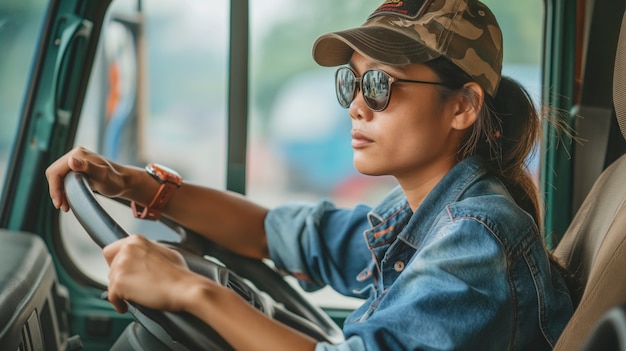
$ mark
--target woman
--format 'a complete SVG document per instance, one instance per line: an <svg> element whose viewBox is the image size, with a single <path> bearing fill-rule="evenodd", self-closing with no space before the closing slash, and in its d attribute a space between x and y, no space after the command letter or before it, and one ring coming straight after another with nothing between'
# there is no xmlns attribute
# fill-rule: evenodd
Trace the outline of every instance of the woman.
<svg viewBox="0 0 626 351"><path fill-rule="evenodd" d="M538 136L539 118L525 91L515 82L501 77L502 45L499 26L488 8L476 0L438 0L430 1L386 1L360 27L319 37L312 52L319 65L340 66L335 77L338 102L350 111L355 168L367 175L394 175L399 185L375 209L360 205L350 210L336 208L326 201L315 205L291 204L268 210L236 195L181 182L174 173L151 166L147 171L162 181L156 182L142 169L117 164L78 147L51 165L47 172L53 206L68 211L61 180L70 170L86 173L99 193L130 199L139 217L156 218L162 213L234 252L258 258L271 258L280 267L298 277L305 288L312 290L328 284L343 294L368 299L347 320L343 330L347 341L337 345L321 344L262 315L233 292L189 271L178 254L136 235L105 247L104 254L110 268L109 301L122 313L127 299L157 309L191 312L211 326L238 350L494 350L551 349L572 312L572 303L560 271L544 247L538 227L542 220L537 191L523 165ZM250 321L245 331L237 327L240 320Z"/></svg>

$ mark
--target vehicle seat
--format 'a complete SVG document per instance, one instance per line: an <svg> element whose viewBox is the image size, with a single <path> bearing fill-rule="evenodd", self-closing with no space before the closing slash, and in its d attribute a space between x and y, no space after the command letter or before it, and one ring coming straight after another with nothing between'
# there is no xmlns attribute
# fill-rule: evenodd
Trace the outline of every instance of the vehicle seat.
<svg viewBox="0 0 626 351"><path fill-rule="evenodd" d="M582 287L581 299L571 319L565 328L554 349L566 351L581 350L594 328L605 314L614 307L626 304L626 155L623 155L607 168L599 177L576 214L564 236L553 253L579 281ZM626 17L623 17L615 63L613 85L613 101L618 122L622 134L626 139Z"/></svg>
<svg viewBox="0 0 626 351"><path fill-rule="evenodd" d="M592 331L590 336L585 343L582 350L585 351L594 351L598 350L607 351L622 351L626 350L626 306L622 305L609 310L602 318Z"/></svg>

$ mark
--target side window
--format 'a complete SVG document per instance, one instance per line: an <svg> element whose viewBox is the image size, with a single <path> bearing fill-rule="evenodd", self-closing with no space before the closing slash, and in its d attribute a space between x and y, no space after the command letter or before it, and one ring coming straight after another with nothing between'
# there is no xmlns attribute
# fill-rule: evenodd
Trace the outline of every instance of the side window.
<svg viewBox="0 0 626 351"><path fill-rule="evenodd" d="M229 1L211 1L143 0L141 21L144 31L134 31L134 25L112 10L97 69L93 74L76 144L83 145L117 160L142 166L148 162L160 162L177 170L187 180L223 190L226 182L226 123ZM363 176L353 169L350 141L351 123L346 111L338 106L334 94L334 68L317 67L311 56L311 47L318 34L359 25L380 4L382 0L352 0L337 2L326 0L303 2L250 0L250 78L247 181L247 196L269 208L287 201L316 201L328 197L341 206L352 206L359 202L375 205L395 183L392 178ZM502 27L505 42L504 73L521 82L538 104L540 100L542 21L542 1L508 2L488 0ZM73 223L64 227L67 250L76 252L77 266L87 269L90 265L80 261L101 256L97 247L90 252L83 249L89 240ZM129 231L152 235L160 231L129 219ZM106 269L102 261L101 267L88 274L104 282ZM120 205L119 212L130 218L130 209ZM537 158L532 160L535 173L539 163Z"/></svg>
<svg viewBox="0 0 626 351"><path fill-rule="evenodd" d="M217 188L225 188L227 59L228 39L228 1L141 0L141 13L138 0L118 0L113 2L103 29L96 62L92 72L75 144L96 151L117 162L142 166L149 162L158 162L177 170L186 180ZM100 283L106 283L107 268L99 248L93 243L72 215L63 213L61 219L61 230L64 246L73 263L88 277ZM140 233L154 239L178 240L178 236L162 224L134 219L129 208L100 196L102 204L129 233Z"/></svg>
<svg viewBox="0 0 626 351"><path fill-rule="evenodd" d="M0 4L0 121L1 126L0 131L0 183L4 183L6 175L10 154L12 150L22 109L22 104L24 100L34 58L47 4L46 0L3 0Z"/></svg>
<svg viewBox="0 0 626 351"><path fill-rule="evenodd" d="M327 1L303 3L283 2L274 6L280 10L281 16L266 16L265 12L275 11L252 0L252 35L253 50L251 86L252 91L251 138L252 145L249 149L248 196L272 205L292 200L318 200L322 198L331 198L340 205L352 206L357 202L375 204L395 184L391 178L362 176L353 167L349 133L351 122L346 110L339 107L334 96L334 68L323 68L316 65L311 58L311 47L317 35L333 30L343 29L360 24L367 15L380 4L381 0L347 1L339 3ZM503 31L505 51L503 73L520 82L538 105L541 100L542 10L543 3L539 0L512 3L492 0L486 2L498 19ZM530 169L538 180L539 155L538 151L529 162ZM303 17L303 11L310 15Z"/></svg>
<svg viewBox="0 0 626 351"><path fill-rule="evenodd" d="M320 67L311 59L312 44L319 35L332 30L339 30L359 25L380 4L381 0L353 1L338 2L325 1L307 2L281 2L271 10L259 1L253 1L251 30L254 52L251 70L252 103L255 108L251 116L251 141L253 146L249 148L248 193L253 199L273 205L295 200L316 201L323 198L332 198L339 206L351 206L358 202L374 204L390 189L395 185L393 179L386 177L370 177L359 174L353 167L350 131L351 123L346 110L340 107L335 98L334 83L335 68ZM280 11L281 16L273 17L265 15L264 11Z"/></svg>
<svg viewBox="0 0 626 351"><path fill-rule="evenodd" d="M544 19L544 2L540 0L534 0L523 2L506 2L494 0L482 0L494 13L499 22L503 33L504 49L503 75L509 76L522 84L533 100L538 109L540 109L541 99L542 74L541 67L542 67ZM530 156L528 162L529 170L538 185L540 173L540 150L538 147Z"/></svg>

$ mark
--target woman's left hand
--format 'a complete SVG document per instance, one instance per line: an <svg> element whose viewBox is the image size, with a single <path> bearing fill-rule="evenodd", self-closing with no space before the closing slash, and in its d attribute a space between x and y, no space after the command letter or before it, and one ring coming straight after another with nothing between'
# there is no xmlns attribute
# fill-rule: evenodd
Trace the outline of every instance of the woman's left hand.
<svg viewBox="0 0 626 351"><path fill-rule="evenodd" d="M160 310L179 311L184 310L187 298L192 287L198 282L199 276L189 270L181 254L163 245L151 241L140 235L132 235L126 238L121 239L105 247L103 251L104 256L110 268L108 291L108 298L118 312L123 313L127 311L126 301L134 302L147 307Z"/></svg>

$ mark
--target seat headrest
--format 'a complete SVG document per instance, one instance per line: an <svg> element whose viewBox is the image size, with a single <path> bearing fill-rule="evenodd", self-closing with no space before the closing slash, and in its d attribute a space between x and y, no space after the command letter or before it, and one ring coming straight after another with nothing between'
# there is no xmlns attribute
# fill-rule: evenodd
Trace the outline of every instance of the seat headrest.
<svg viewBox="0 0 626 351"><path fill-rule="evenodd" d="M613 99L617 120L623 136L626 140L626 13L622 20L621 28L617 48L614 70L613 85Z"/></svg>

